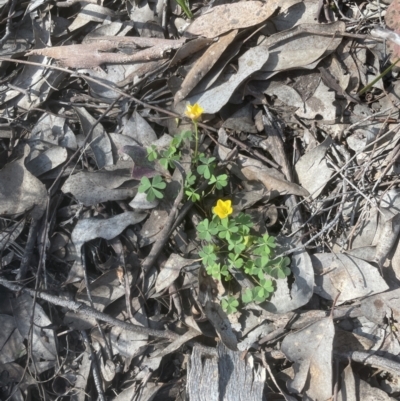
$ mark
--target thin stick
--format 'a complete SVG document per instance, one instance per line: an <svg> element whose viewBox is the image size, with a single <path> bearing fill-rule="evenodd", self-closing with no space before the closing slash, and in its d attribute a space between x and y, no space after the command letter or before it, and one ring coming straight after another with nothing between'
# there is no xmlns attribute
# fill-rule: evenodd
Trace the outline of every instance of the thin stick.
<svg viewBox="0 0 400 401"><path fill-rule="evenodd" d="M158 330L144 327L125 322L121 320L112 317L102 312L96 310L83 303L59 297L40 290L33 290L11 282L5 279L0 277L0 284L13 291L27 293L37 298L42 299L54 305L60 306L72 311L94 318L114 326L120 327L128 331L159 338L176 339L181 336L168 330Z"/></svg>

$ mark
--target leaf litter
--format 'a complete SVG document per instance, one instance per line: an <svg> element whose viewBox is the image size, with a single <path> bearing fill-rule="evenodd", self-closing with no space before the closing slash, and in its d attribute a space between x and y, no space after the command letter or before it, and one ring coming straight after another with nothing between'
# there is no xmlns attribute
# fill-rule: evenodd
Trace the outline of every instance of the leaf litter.
<svg viewBox="0 0 400 401"><path fill-rule="evenodd" d="M228 400L298 399L309 400L397 399L399 393L400 272L399 91L398 68L400 37L399 1L339 1L275 0L207 3L127 2L68 1L57 2L1 0L0 69L0 251L0 399L21 400L68 399L135 400L223 399ZM227 221L216 216L216 203L226 206ZM188 105L193 106L189 119L184 115ZM185 16L189 6L193 19Z"/></svg>

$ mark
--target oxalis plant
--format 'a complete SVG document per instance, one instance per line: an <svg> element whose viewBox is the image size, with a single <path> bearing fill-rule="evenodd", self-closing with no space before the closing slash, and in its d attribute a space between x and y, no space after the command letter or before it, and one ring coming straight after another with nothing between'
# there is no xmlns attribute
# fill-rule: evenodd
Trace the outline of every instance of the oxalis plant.
<svg viewBox="0 0 400 401"><path fill-rule="evenodd" d="M211 221L207 218L200 223L197 228L199 238L206 243L198 253L208 274L222 282L229 282L232 278L231 272L240 270L244 271L254 284L254 288L245 290L242 295L242 303L256 302L260 303L266 301L274 291L274 280L284 278L290 274L290 259L286 257L274 257L274 251L276 247L275 238L267 234L260 236L249 235L253 224L249 215L241 213L234 217L229 216L234 212L230 200L218 200L216 206L212 209L213 215ZM221 306L228 313L235 313L240 302L231 294L221 299Z"/></svg>
<svg viewBox="0 0 400 401"><path fill-rule="evenodd" d="M194 127L194 133L190 131L184 131L174 137L169 145L166 149L159 151L155 146L147 147L147 159L151 162L157 161L164 169L175 168L174 162L181 160L181 149L185 141L194 139L195 145L194 153L192 159L192 163L196 168L196 174L191 172L187 173L186 177L184 190L187 197L194 202L199 201L204 194L200 194L198 189L198 183L201 178L206 179L211 186L210 194L215 189L221 189L228 184L228 178L227 174L214 174L217 163L215 157L209 157L202 153L198 154L198 121L204 110L197 104L187 106L185 114L192 120ZM161 175L157 175L152 178L142 177L138 190L141 193L146 193L146 200L151 201L164 198L164 191L166 184Z"/></svg>
<svg viewBox="0 0 400 401"><path fill-rule="evenodd" d="M245 304L251 302L261 303L267 300L274 291L274 280L284 278L290 274L290 259L286 257L275 257L274 252L276 247L275 238L267 234L256 236L249 234L253 224L250 216L244 213L240 213L234 217L231 201L220 199L212 210L212 218L206 218L197 225L198 236L203 245L199 254L207 273L215 279L228 284L224 287L229 287L229 282L232 278L232 273L239 270L243 271L255 285L252 289L248 288L242 294L241 300ZM180 150L186 140L194 140L195 144L192 160L195 170L187 174L184 189L186 195L192 202L196 202L206 195L199 192L199 181L206 180L211 187L209 194L221 189L228 185L229 178L227 174L215 174L217 163L215 157L209 157L202 153L198 154L198 121L204 111L199 105L187 106L185 114L193 121L194 132L186 131L175 136L167 149L159 151L153 146L147 148L147 157L150 162L157 160L164 169L173 168L175 161L179 161L181 156ZM148 201L163 198L166 184L159 174L151 179L142 177L138 192L146 193ZM226 295L221 300L221 306L228 314L236 312L240 301L232 295Z"/></svg>

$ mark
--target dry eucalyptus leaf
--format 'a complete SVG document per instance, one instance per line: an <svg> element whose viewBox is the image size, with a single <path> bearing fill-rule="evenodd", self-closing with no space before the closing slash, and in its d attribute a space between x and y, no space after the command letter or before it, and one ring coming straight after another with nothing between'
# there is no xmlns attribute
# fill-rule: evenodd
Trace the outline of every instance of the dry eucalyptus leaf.
<svg viewBox="0 0 400 401"><path fill-rule="evenodd" d="M255 1L250 1L220 5L212 8L206 13L197 18L186 30L186 34L193 35L204 36L208 38L213 38L221 35L233 29L245 28L256 25L268 19L275 11L279 5L279 1L275 0L269 0L265 2Z"/></svg>
<svg viewBox="0 0 400 401"><path fill-rule="evenodd" d="M235 74L231 74L222 81L222 79L217 80L213 87L202 93L194 95L187 99L192 104L199 103L204 110L205 113L216 113L227 103L237 87L253 73L261 69L262 67L268 59L268 50L260 45L255 47L251 48L239 58L239 71ZM235 3L233 4L247 4L247 2Z"/></svg>
<svg viewBox="0 0 400 401"><path fill-rule="evenodd" d="M100 219L92 218L80 220L77 223L73 231L72 230L71 240L76 249L75 262L70 271L66 282L69 283L81 280L83 276L81 261L81 249L84 243L96 238L103 238L109 240L113 239L123 231L130 225L136 224L142 221L147 215L143 213L131 212L125 212L107 219Z"/></svg>
<svg viewBox="0 0 400 401"><path fill-rule="evenodd" d="M10 101L7 107L19 107L26 110L36 107L46 101L51 92L58 88L65 76L65 72L59 71L44 67L48 64L52 64L50 58L39 56L30 56L27 61L35 63L35 65L25 65L22 72L11 82L15 89L10 88L4 91L1 101L4 103ZM35 36L35 47L38 48L44 46L51 46L50 31L51 19L49 13L41 19L32 19L32 25Z"/></svg>
<svg viewBox="0 0 400 401"><path fill-rule="evenodd" d="M326 153L332 143L332 139L329 135L320 145L309 151L304 154L295 165L296 172L298 176L300 184L309 192L312 199L316 199L323 190L333 173L332 169L328 167L326 159Z"/></svg>
<svg viewBox="0 0 400 401"><path fill-rule="evenodd" d="M289 391L299 394L303 392L305 396L304 400L328 400L332 395L332 351L334 334L335 332L332 318L325 318L297 332L288 334L284 339L282 343L281 349L289 360L294 361L295 378L287 383Z"/></svg>
<svg viewBox="0 0 400 401"><path fill-rule="evenodd" d="M83 172L70 176L66 181L61 189L65 193L70 193L80 202L87 206L94 205L102 202L116 200L123 200L127 198L132 198L137 193L137 189L129 187L125 188L117 188L125 182L131 180L131 175L129 170L116 170L114 171L109 171Z"/></svg>
<svg viewBox="0 0 400 401"><path fill-rule="evenodd" d="M122 135L128 136L132 138L142 146L150 146L157 140L157 136L154 131L154 130L146 120L136 111L135 111L128 120L125 121L123 128Z"/></svg>
<svg viewBox="0 0 400 401"><path fill-rule="evenodd" d="M374 244L376 244L376 253L374 259L381 267L384 264L385 260L398 238L398 235L400 231L400 191L397 189L392 189L383 195L380 205L379 224L374 240Z"/></svg>
<svg viewBox="0 0 400 401"><path fill-rule="evenodd" d="M177 50L169 65L171 68L186 58L191 56L201 50L207 46L212 43L213 39L201 38L197 38L186 43L181 47Z"/></svg>
<svg viewBox="0 0 400 401"><path fill-rule="evenodd" d="M159 293L170 286L179 276L181 269L196 262L190 259L186 259L177 254L171 254L157 278L156 285L155 285L157 293Z"/></svg>
<svg viewBox="0 0 400 401"><path fill-rule="evenodd" d="M25 159L29 153L29 146L25 144L23 157L6 165L0 172L0 215L13 215L31 211L32 218L37 219L41 217L46 207L47 191L44 185L34 176L27 170L24 164Z"/></svg>
<svg viewBox="0 0 400 401"><path fill-rule="evenodd" d="M107 219L91 218L79 220L72 232L71 238L76 248L79 255L82 245L86 242L96 238L103 238L109 240L113 239L123 231L130 225L133 225L138 223L145 219L147 215L145 213L131 212L125 212Z"/></svg>
<svg viewBox="0 0 400 401"><path fill-rule="evenodd" d="M108 8L95 4L86 4L81 10L76 17L73 22L68 28L69 32L72 32L82 27L90 22L98 22L102 23L107 17L114 17L114 12Z"/></svg>
<svg viewBox="0 0 400 401"><path fill-rule="evenodd" d="M241 179L244 181L256 181L260 182L265 186L267 190L271 192L271 196L290 194L302 196L309 196L308 191L296 184L286 180L283 174L272 168L269 168L259 161L245 156L239 155L236 160L236 163L232 163L230 166L230 170ZM218 155L221 160L225 160L226 156L230 153L230 149L220 145L218 147Z"/></svg>
<svg viewBox="0 0 400 401"><path fill-rule="evenodd" d="M179 349L184 344L194 338L198 336L202 335L202 333L198 331L191 328L189 328L189 329L186 333L182 335L177 339L175 340L165 348L159 353L154 356L160 357L163 357Z"/></svg>
<svg viewBox="0 0 400 401"><path fill-rule="evenodd" d="M0 252L3 252L5 250L18 238L22 231L24 227L25 219L22 219L22 220L13 224L8 227L3 229L0 233Z"/></svg>
<svg viewBox="0 0 400 401"><path fill-rule="evenodd" d="M279 314L288 312L296 309L308 303L312 296L314 284L314 272L310 257L305 250L301 250L290 255L291 260L290 267L295 281L289 285L288 278L275 280L276 288L269 301L265 303L265 309L270 312ZM286 250L295 248L300 244L296 239L284 237L278 237L278 243L280 246L280 250Z"/></svg>
<svg viewBox="0 0 400 401"><path fill-rule="evenodd" d="M219 38L219 40L211 45L204 53L194 64L182 83L181 88L174 96L174 102L177 103L185 98L211 69L218 60L229 45L235 38L239 30L235 30Z"/></svg>
<svg viewBox="0 0 400 401"><path fill-rule="evenodd" d="M306 23L315 24L315 16L318 9L319 3L312 0L282 0L279 4L280 8L279 13L275 16L271 17L269 21L274 24L278 32L285 31L290 29L298 25Z"/></svg>
<svg viewBox="0 0 400 401"><path fill-rule="evenodd" d="M94 155L96 163L99 169L103 168L103 167L112 165L114 164L112 152L112 148L110 140L107 134L102 125L98 123L92 130L92 128L96 122L96 120L85 108L81 107L76 107L75 110L79 118L81 124L82 130L85 136L89 135L87 142L91 149Z"/></svg>
<svg viewBox="0 0 400 401"><path fill-rule="evenodd" d="M68 156L67 150L65 148L58 146L54 146L42 152L36 157L32 159L26 164L26 168L34 175L37 177L57 167L66 161Z"/></svg>
<svg viewBox="0 0 400 401"><path fill-rule="evenodd" d="M33 346L31 352L38 363L40 360L51 361L56 360L58 353L55 340L54 330L45 328L52 323L47 316L40 304L35 303L35 307L33 310L34 304L33 299L28 293L22 293L19 297L12 300L11 302L16 325L22 337L27 340L31 337ZM34 311L34 320L35 324L31 325L31 317Z"/></svg>
<svg viewBox="0 0 400 401"><path fill-rule="evenodd" d="M391 291L369 297L363 300L361 304L361 308L363 315L371 321L375 323L380 325L384 324L389 317L397 321L400 321L400 288L395 290Z"/></svg>
<svg viewBox="0 0 400 401"><path fill-rule="evenodd" d="M93 68L108 63L116 63L121 64L142 61L146 61L157 60L165 58L170 51L179 48L185 41L185 39L176 40L160 39L156 39L144 41L133 37L98 37L90 40L83 44L78 44L62 46L57 46L41 49L30 50L26 55L40 55L54 58L60 61L63 66L74 68ZM117 53L112 51L121 47L135 48L140 46L147 47L146 44L154 44L149 48L137 51L133 54Z"/></svg>
<svg viewBox="0 0 400 401"><path fill-rule="evenodd" d="M334 300L340 292L340 296L337 300L338 305L351 300L365 296L379 293L387 290L389 287L379 273L378 269L365 261L349 255L341 254L320 253L310 256L316 273L315 281L316 285L315 292L316 293L326 299Z"/></svg>
<svg viewBox="0 0 400 401"><path fill-rule="evenodd" d="M0 314L0 324L2 329L0 331L0 364L3 364L15 361L17 359L26 354L26 350L23 343L24 339L19 332L16 327L14 317L2 314Z"/></svg>
<svg viewBox="0 0 400 401"><path fill-rule="evenodd" d="M262 71L279 71L301 67L311 64L319 59L335 50L340 43L342 39L334 36L336 32L344 32L345 28L344 22L338 22L331 24L303 24L295 27L287 31L277 33L267 38L260 46L266 48L271 55L265 65L262 67Z"/></svg>

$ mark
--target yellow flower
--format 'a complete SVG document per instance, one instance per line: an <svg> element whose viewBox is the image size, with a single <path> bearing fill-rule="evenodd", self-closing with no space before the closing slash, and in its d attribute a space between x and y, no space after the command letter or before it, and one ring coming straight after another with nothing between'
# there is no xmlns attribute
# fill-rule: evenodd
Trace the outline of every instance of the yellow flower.
<svg viewBox="0 0 400 401"><path fill-rule="evenodd" d="M217 204L213 209L213 212L220 218L222 219L227 217L228 216L233 213L233 210L231 204L231 200L223 201L224 200L219 200L218 199Z"/></svg>
<svg viewBox="0 0 400 401"><path fill-rule="evenodd" d="M204 109L197 103L196 102L193 106L189 104L186 107L185 115L191 119L191 120L196 121L199 119L204 111Z"/></svg>

